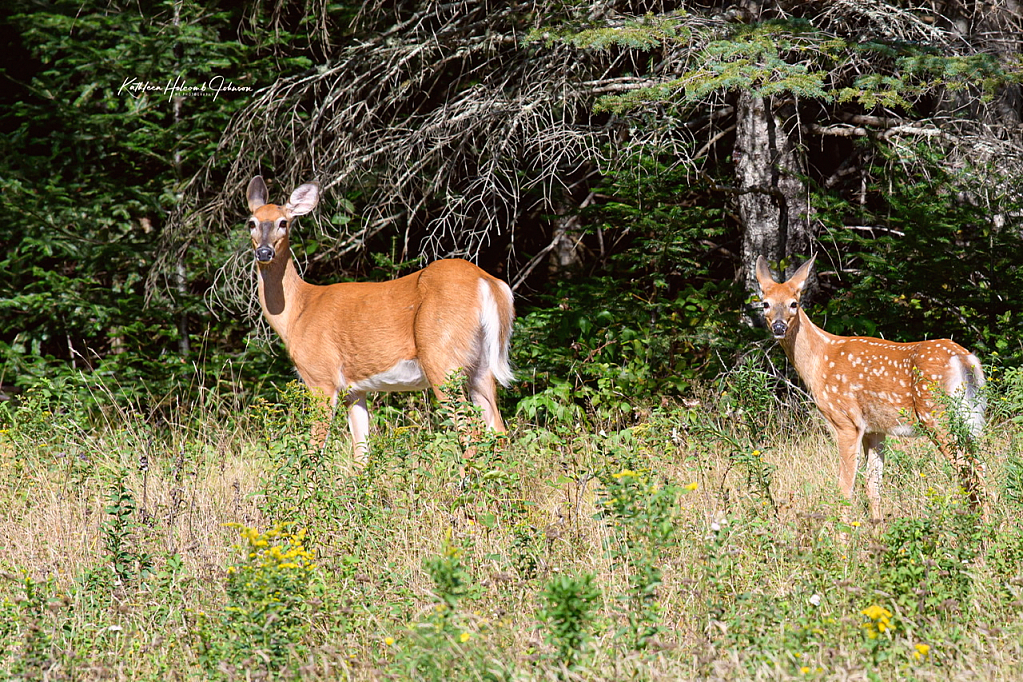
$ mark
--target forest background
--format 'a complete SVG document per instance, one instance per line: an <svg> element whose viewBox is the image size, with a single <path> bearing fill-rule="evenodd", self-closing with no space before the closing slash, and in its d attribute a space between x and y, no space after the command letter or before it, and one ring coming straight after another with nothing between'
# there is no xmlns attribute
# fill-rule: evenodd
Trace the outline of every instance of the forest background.
<svg viewBox="0 0 1023 682"><path fill-rule="evenodd" d="M830 331L896 339L954 337L989 362L1020 364L1021 269L1020 16L1012 3L494 3L196 3L177 1L124 5L111 2L6 3L0 21L5 87L1 93L0 199L11 218L0 227L0 344L5 394L64 377L86 397L89 382L153 406L211 381L228 382L243 403L270 389L265 377L288 377L287 358L260 320L245 229L244 183L261 172L279 202L299 183L317 179L326 195L315 215L302 219L293 247L307 279L314 282L397 277L437 257L466 256L514 285L519 313L514 355L522 380L508 403L546 391L580 402L601 382L613 382L624 403L681 395L694 379L713 380L764 337L744 320L755 258L761 253L790 271L811 253L819 252L813 316Z"/></svg>

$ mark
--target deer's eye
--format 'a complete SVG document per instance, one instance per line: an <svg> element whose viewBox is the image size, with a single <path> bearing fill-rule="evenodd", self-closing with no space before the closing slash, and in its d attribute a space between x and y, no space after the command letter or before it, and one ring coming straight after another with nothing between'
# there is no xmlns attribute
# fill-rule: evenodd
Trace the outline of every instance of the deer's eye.
<svg viewBox="0 0 1023 682"><path fill-rule="evenodd" d="M285 230L289 229L288 228L288 221L286 220L282 220L277 224L278 229Z"/></svg>
<svg viewBox="0 0 1023 682"><path fill-rule="evenodd" d="M795 311L798 307L798 302L793 300L790 304L790 309Z"/></svg>

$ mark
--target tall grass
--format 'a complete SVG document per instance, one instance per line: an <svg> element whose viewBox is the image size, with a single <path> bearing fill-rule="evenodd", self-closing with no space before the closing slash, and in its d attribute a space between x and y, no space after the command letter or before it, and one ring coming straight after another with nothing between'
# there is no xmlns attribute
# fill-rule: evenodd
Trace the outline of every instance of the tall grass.
<svg viewBox="0 0 1023 682"><path fill-rule="evenodd" d="M169 419L109 408L102 417L57 393L34 393L0 410L0 676L13 679L564 679L829 678L1008 679L1023 669L1023 486L1020 428L1011 410L998 411L981 445L989 487L999 496L989 523L983 523L967 506L952 468L926 439L892 441L884 495L886 521L870 524L861 484L851 507L837 493L837 450L811 410L786 408L752 365L724 379L725 392L695 394L683 403L633 407L627 422L587 431L575 420L510 418L510 434L460 436L450 427L469 408L437 409L420 396L393 398L377 422L368 467L352 467L344 438L331 439L323 452L309 447L310 407L302 387L285 387L278 400L237 411L230 398L207 394ZM1023 380L1000 387L992 404L1019 405Z"/></svg>

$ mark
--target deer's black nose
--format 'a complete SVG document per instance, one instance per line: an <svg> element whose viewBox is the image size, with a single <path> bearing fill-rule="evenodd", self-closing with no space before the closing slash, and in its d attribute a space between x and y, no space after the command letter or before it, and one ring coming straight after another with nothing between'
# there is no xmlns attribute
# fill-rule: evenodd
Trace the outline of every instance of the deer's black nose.
<svg viewBox="0 0 1023 682"><path fill-rule="evenodd" d="M266 263L274 259L275 253L274 249L269 246L260 246L255 250L255 254L257 261Z"/></svg>
<svg viewBox="0 0 1023 682"><path fill-rule="evenodd" d="M786 335L787 329L787 324L783 321L779 320L771 323L771 330L775 337L782 337Z"/></svg>

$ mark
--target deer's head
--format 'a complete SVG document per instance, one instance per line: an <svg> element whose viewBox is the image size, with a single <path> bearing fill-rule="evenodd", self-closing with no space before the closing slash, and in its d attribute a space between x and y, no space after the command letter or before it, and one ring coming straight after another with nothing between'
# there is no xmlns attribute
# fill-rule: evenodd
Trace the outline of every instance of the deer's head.
<svg viewBox="0 0 1023 682"><path fill-rule="evenodd" d="M264 264L272 261L280 254L287 254L290 223L293 218L311 212L316 205L319 197L318 185L314 183L303 184L294 190L287 204L279 205L267 203L268 191L265 183L261 176L255 176L249 183L247 191L247 200L251 215L249 221L250 233L257 262Z"/></svg>
<svg viewBox="0 0 1023 682"><path fill-rule="evenodd" d="M801 297L807 278L812 268L815 257L810 257L787 281L779 283L774 280L766 260L763 256L759 256L756 265L756 276L762 292L761 299L765 320L775 339L784 339L798 324L798 315Z"/></svg>

